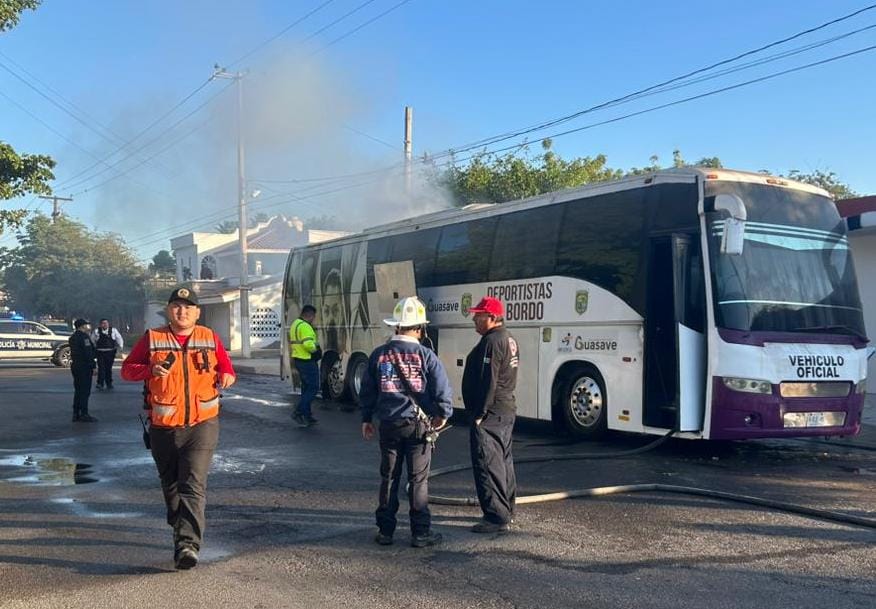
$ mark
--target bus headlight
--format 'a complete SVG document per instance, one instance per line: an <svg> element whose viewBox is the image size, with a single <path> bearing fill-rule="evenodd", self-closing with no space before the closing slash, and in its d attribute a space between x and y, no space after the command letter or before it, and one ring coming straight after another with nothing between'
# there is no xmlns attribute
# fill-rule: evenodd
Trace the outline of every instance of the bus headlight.
<svg viewBox="0 0 876 609"><path fill-rule="evenodd" d="M867 389L867 380L868 379L864 378L856 385L855 392L857 394L862 394L866 393Z"/></svg>
<svg viewBox="0 0 876 609"><path fill-rule="evenodd" d="M772 394L772 384L767 381L754 379L723 377L724 385L728 388L735 391L764 394Z"/></svg>

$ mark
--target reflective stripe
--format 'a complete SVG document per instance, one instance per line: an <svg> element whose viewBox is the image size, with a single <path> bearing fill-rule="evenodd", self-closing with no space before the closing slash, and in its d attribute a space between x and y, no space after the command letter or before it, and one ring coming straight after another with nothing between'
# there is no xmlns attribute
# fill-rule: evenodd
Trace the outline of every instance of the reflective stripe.
<svg viewBox="0 0 876 609"><path fill-rule="evenodd" d="M171 415L176 412L177 408L176 406L168 405L161 405L153 404L152 409L155 414L159 416L167 416Z"/></svg>

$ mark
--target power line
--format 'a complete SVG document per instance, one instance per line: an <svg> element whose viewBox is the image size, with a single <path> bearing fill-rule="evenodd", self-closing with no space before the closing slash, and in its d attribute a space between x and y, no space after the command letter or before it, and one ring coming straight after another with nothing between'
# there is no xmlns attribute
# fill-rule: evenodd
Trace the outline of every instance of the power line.
<svg viewBox="0 0 876 609"><path fill-rule="evenodd" d="M229 63L226 67L231 67L250 57L272 42L283 36L287 32L314 14L333 2L335 0L327 0L318 6L302 16L273 36L267 39L240 57Z"/></svg>
<svg viewBox="0 0 876 609"><path fill-rule="evenodd" d="M175 225L173 229L159 231L142 236L129 242L129 246L140 248L162 241L173 236L172 232L178 235L180 230L185 229L189 230L202 226L211 225L216 222L232 218L236 215L234 211L226 211L222 210L186 223ZM279 201L266 205L261 205L259 201L249 203L254 208L258 207L258 212L270 208L291 203L299 203L316 207L316 203L308 200L315 198L376 183L377 179L369 181L311 194L305 197L300 197L289 194L292 198ZM161 235L156 238L145 241L143 239L155 235ZM228 206L228 210L236 209L236 206Z"/></svg>
<svg viewBox="0 0 876 609"><path fill-rule="evenodd" d="M454 157L461 152L466 152L537 131L572 120L586 114L652 95L673 90L795 55L817 47L823 46L876 27L871 25L824 40L801 47L696 79L690 77L779 45L851 18L876 7L876 3L854 12L761 46L647 87L559 118L548 121L523 129L485 138L464 146L452 148L430 155L431 162L447 157ZM354 178L379 173L390 172L402 169L404 163L398 163L377 170L317 178L303 178L287 180L260 180L269 183L287 183L324 182ZM517 144L497 150L504 151L522 147L527 144ZM459 162L458 158L452 162Z"/></svg>
<svg viewBox="0 0 876 609"><path fill-rule="evenodd" d="M163 130L155 137L132 152L112 163L107 165L104 169L96 172L92 175L74 182L70 183L71 179L64 183L66 188L77 188L99 176L141 152L158 141L166 134L174 129L186 120L198 112L222 94L229 88L230 84L216 92L203 102L191 111ZM98 185L89 187L77 194L79 194L95 188L130 172L142 165L143 162L126 170L107 180L102 181ZM197 128L190 131L184 136L173 141L158 152L146 158L145 162L172 147L193 133Z"/></svg>
<svg viewBox="0 0 876 609"><path fill-rule="evenodd" d="M336 38L321 48L314 52L314 54L322 52L374 22L397 9L411 1L412 0L402 0L402 1L365 22L355 28Z"/></svg>
<svg viewBox="0 0 876 609"><path fill-rule="evenodd" d="M667 85L686 79L690 77L736 61L825 28L876 8L876 3L861 9L799 32L781 39L722 60L625 95L558 118L549 120L529 127L483 139L447 152L464 152L478 147L495 143L547 128L571 120L580 116L627 100Z"/></svg>
<svg viewBox="0 0 876 609"><path fill-rule="evenodd" d="M90 180L104 171L99 172L93 176L88 177L83 180L76 181L81 176L88 173L97 166L104 163L117 154L122 151L151 130L174 112L208 85L213 79L207 79L172 107L152 122L124 144L102 158L96 163L65 180L59 187L74 187L84 181ZM198 109L202 108L206 104L202 104ZM146 147L142 146L138 151ZM75 181L77 184L70 184ZM191 113L184 118L192 115ZM166 129L162 134L167 132ZM128 155L128 158L133 155ZM112 166L119 164L115 163Z"/></svg>
<svg viewBox="0 0 876 609"><path fill-rule="evenodd" d="M354 128L344 123L343 128L348 130L361 136L383 145L393 150L397 151L401 151L401 147L392 144L385 141L381 139L370 135Z"/></svg>
<svg viewBox="0 0 876 609"><path fill-rule="evenodd" d="M20 110L42 125L48 130L66 142L92 158L97 160L97 156L47 123L28 109L6 94L0 91L0 95ZM168 195L138 180L128 178L135 184L153 192L167 199L171 199ZM31 209L36 198L33 198L26 209Z"/></svg>
<svg viewBox="0 0 876 609"><path fill-rule="evenodd" d="M548 135L547 138L555 138L613 123L674 106L705 98L786 75L833 62L875 50L876 45L866 47L818 61L773 73L765 76L738 83L696 95L655 106L617 117L593 123L580 127ZM529 142L513 145L489 151L493 154L527 146ZM452 164L459 161L452 160L435 166ZM471 160L478 155L473 155L462 161Z"/></svg>

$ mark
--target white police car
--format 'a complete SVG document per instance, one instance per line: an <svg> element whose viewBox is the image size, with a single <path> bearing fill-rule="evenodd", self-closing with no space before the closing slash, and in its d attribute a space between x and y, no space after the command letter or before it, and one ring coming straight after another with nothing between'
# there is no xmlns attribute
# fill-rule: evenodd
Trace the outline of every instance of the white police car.
<svg viewBox="0 0 876 609"><path fill-rule="evenodd" d="M15 359L40 359L49 360L57 366L68 367L70 363L70 357L69 346L67 337L57 335L45 326L37 322L20 320L0 320L0 360Z"/></svg>

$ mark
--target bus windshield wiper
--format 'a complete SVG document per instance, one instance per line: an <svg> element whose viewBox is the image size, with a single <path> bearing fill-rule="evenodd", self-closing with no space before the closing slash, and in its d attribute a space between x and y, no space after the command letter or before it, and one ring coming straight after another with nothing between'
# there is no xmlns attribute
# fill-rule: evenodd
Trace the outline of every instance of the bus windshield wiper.
<svg viewBox="0 0 876 609"><path fill-rule="evenodd" d="M829 332L833 330L840 330L848 334L850 334L865 341L869 340L867 336L852 327L845 325L824 325L822 326L811 326L794 328L792 331L798 332L816 332L820 331Z"/></svg>

